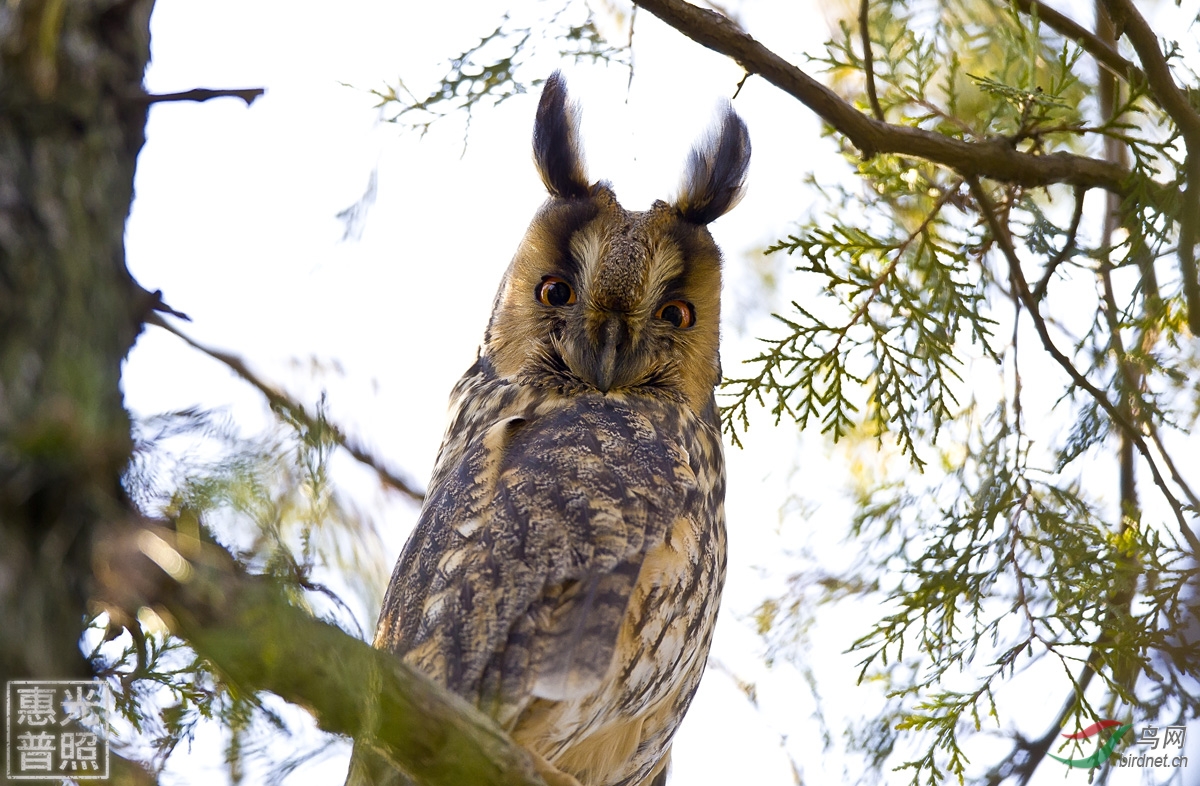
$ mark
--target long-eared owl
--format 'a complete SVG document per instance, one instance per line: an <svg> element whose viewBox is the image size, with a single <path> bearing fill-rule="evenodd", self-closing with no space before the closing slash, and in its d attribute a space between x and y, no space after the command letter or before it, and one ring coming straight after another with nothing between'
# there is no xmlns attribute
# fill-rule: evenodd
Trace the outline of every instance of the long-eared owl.
<svg viewBox="0 0 1200 786"><path fill-rule="evenodd" d="M398 560L382 609L375 641L491 715L520 745L584 786L651 786L665 783L671 741L702 677L713 633L725 571L724 466L714 388L719 381L720 252L705 226L731 208L741 195L750 152L747 127L728 104L688 159L678 197L641 212L625 211L606 182L589 183L580 151L577 112L557 71L545 84L534 125L534 159L550 197L535 216L499 287L479 357L453 389L448 427L416 528ZM371 779L360 751L351 767L351 781Z"/></svg>

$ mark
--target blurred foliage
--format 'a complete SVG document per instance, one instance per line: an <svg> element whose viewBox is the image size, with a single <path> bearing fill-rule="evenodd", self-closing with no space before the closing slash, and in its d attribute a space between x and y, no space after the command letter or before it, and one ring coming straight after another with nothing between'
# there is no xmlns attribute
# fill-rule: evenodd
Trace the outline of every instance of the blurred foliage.
<svg viewBox="0 0 1200 786"><path fill-rule="evenodd" d="M602 3L601 14L597 14L589 3L572 0L543 0L518 6L502 15L496 28L448 62L446 72L431 90L414 92L400 79L389 85L371 91L388 121L424 135L434 123L448 116L464 113L466 117L465 141L472 115L478 108L493 107L542 83L540 78L528 79L522 76L527 64L540 58L556 62L599 62L631 67L629 43L610 43L610 38L624 27L632 32L631 21L621 10Z"/></svg>
<svg viewBox="0 0 1200 786"><path fill-rule="evenodd" d="M384 550L372 521L338 491L330 476L330 463L336 446L328 426L323 398L314 424L306 424L277 409L275 425L263 434L246 438L225 413L195 409L158 415L135 422L135 455L125 478L126 491L145 514L172 522L177 532L200 541L217 541L248 571L275 579L295 605L363 640L369 636L371 619L391 567L382 563ZM283 703L271 696L241 693L170 631L152 610L143 607L135 619L114 617L109 609L98 613L85 636L95 674L111 684L116 703L110 731L116 751L160 771L179 744L190 744L201 722L214 721L227 732L225 754L231 780L242 783L250 766L257 777L274 783L326 751L336 738L311 734L306 738L297 714L282 711ZM322 581L337 580L336 591Z"/></svg>

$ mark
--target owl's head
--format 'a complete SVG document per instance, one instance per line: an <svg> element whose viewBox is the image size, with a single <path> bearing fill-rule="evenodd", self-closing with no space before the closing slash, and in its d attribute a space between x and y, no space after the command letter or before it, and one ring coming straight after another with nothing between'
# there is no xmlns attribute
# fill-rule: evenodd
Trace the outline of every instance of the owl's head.
<svg viewBox="0 0 1200 786"><path fill-rule="evenodd" d="M535 163L550 196L533 220L501 284L482 351L501 377L566 393L597 392L670 397L701 411L708 403L720 378L719 342L721 255L706 225L732 208L741 197L751 146L744 121L726 104L713 129L699 142L688 157L679 193L671 202L657 201L647 211L631 212L620 206L608 182L589 183L580 150L577 109L569 102L563 78L557 72L546 82L537 113L533 141Z"/></svg>

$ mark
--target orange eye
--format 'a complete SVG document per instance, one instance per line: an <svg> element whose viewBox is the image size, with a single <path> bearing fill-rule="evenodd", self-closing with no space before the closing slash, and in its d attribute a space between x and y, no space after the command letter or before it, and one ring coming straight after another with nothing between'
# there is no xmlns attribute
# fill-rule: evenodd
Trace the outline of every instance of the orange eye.
<svg viewBox="0 0 1200 786"><path fill-rule="evenodd" d="M576 300L575 292L569 283L561 278L553 276L545 276L536 289L537 300L543 305L555 308L574 304Z"/></svg>
<svg viewBox="0 0 1200 786"><path fill-rule="evenodd" d="M655 317L667 321L680 330L692 327L695 322L694 308L691 304L681 300L672 300L662 304L655 313Z"/></svg>

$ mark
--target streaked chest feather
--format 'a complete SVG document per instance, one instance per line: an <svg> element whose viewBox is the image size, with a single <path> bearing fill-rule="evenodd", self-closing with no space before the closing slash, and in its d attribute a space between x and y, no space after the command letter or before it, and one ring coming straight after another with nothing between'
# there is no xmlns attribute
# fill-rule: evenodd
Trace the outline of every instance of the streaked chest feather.
<svg viewBox="0 0 1200 786"><path fill-rule="evenodd" d="M660 751L667 746L691 699L705 667L725 572L724 483L723 455L716 424L702 421L684 408L647 399L637 401L640 428L654 432L640 437L673 446L672 477L646 478L648 484L662 483L678 490L677 508L659 541L646 544L635 582L622 615L613 657L598 688L585 694L550 700L538 696L536 684L530 696L500 702L495 715L517 740L584 783L638 784L658 763L657 756L639 755L639 751ZM450 435L443 447L433 482L453 485L464 464L472 465L465 471L474 481L474 493L485 497L506 472L518 471L506 464L501 434L515 419L528 422L577 405L571 398L552 395L543 390L480 378L464 379L455 392ZM476 520L455 523L457 533L468 540L479 526ZM445 554L438 568L452 572L459 557ZM587 474L588 468L575 459L562 472ZM609 491L599 490L590 504L601 508ZM586 453L586 460L604 462L605 454Z"/></svg>

